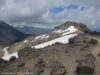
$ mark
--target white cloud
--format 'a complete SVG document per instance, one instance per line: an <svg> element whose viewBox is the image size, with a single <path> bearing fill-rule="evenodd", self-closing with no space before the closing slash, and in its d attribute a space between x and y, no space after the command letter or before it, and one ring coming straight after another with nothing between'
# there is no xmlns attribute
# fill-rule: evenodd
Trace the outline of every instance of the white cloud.
<svg viewBox="0 0 100 75"><path fill-rule="evenodd" d="M1 19L13 25L31 25L41 27L53 27L62 23L68 20L72 20L84 23L90 26L94 27L95 24L95 27L100 27L100 25L96 25L98 20L99 22L100 20L100 10L99 5L100 7L100 1L98 0L80 0L82 1L78 0L0 0L0 19ZM84 9L85 10L81 11L78 9L74 9L76 10L72 9L70 10L66 9L63 11L57 14L51 12L50 10L56 8L56 7L67 6L71 4L74 4L84 7Z"/></svg>

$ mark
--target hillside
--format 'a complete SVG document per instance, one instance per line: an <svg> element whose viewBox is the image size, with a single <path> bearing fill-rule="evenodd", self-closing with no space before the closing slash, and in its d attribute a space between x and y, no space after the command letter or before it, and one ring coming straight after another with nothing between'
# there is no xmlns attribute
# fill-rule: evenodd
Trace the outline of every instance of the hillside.
<svg viewBox="0 0 100 75"><path fill-rule="evenodd" d="M95 33L92 33L87 27L87 26L81 23L71 22L73 21L69 21L55 28L52 32L47 34L43 34L39 36L34 37L34 36L27 38L23 41L17 43L13 45L3 48L2 49L4 52L4 56L1 57L0 62L0 70L1 74L8 73L9 73L9 75L12 73L16 75L22 74L25 75L25 74L30 75L100 75L100 53L99 48L100 50L100 35Z"/></svg>
<svg viewBox="0 0 100 75"><path fill-rule="evenodd" d="M0 21L0 45L5 46L10 45L14 43L22 40L27 37L27 35L17 30L10 26L6 23L2 21Z"/></svg>

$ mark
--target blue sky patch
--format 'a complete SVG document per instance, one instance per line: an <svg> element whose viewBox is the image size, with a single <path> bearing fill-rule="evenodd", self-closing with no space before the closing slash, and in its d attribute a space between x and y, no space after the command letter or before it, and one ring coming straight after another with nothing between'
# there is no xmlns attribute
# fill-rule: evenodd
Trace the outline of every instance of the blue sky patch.
<svg viewBox="0 0 100 75"><path fill-rule="evenodd" d="M65 8L61 7L57 8L51 9L51 12L55 13L59 13L63 11L64 11Z"/></svg>
<svg viewBox="0 0 100 75"><path fill-rule="evenodd" d="M84 9L84 7L80 7L80 10L83 11Z"/></svg>
<svg viewBox="0 0 100 75"><path fill-rule="evenodd" d="M68 9L78 9L79 7L79 5L71 4L65 7Z"/></svg>

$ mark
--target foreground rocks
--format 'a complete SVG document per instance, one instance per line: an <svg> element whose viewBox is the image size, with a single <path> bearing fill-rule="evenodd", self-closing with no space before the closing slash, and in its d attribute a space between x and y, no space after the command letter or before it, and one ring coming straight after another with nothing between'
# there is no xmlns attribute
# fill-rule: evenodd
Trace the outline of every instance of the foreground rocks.
<svg viewBox="0 0 100 75"><path fill-rule="evenodd" d="M86 54L86 56L85 54L81 60L79 60L79 63L77 67L77 71L78 75L93 75L95 68L95 60L96 60L94 56L91 54Z"/></svg>
<svg viewBox="0 0 100 75"><path fill-rule="evenodd" d="M97 47L96 45L99 44L95 41L97 40L92 39L87 36L83 35L79 35L79 36L72 38L69 40L69 44L62 44L57 42L57 43L51 46L45 47L47 48L37 49L33 49L29 47L27 47L23 49L19 50L18 54L19 56L19 57L17 60L15 57L11 57L10 62L5 61L1 59L0 60L0 72L13 72L16 74L14 75L18 75L17 72L24 73L21 75L25 75L26 72L31 74L26 74L29 75L97 75L93 73L95 72L95 64L96 58L91 54L92 52L92 48ZM100 57L100 54L98 54L98 57ZM4 65L1 65L2 64Z"/></svg>

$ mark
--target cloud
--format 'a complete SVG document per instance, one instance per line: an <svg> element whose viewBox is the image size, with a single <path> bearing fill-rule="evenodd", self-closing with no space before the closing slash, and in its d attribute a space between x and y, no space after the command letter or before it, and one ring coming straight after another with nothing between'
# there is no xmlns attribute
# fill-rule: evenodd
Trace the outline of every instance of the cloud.
<svg viewBox="0 0 100 75"><path fill-rule="evenodd" d="M33 26L44 27L51 28L58 25L63 23L68 20L71 20L84 23L88 25L88 26L93 28L94 27L99 27L100 29L100 7L99 9L100 5L100 1L98 0L80 0L82 1L78 0L0 0L0 19L5 21L12 25L17 26L26 26L24 25Z"/></svg>

